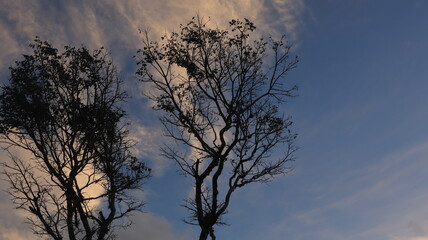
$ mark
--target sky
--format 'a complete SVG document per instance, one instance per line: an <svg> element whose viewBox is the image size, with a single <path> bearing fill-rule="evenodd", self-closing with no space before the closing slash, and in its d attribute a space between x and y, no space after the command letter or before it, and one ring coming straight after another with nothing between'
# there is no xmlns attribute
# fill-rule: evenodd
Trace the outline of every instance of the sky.
<svg viewBox="0 0 428 240"><path fill-rule="evenodd" d="M154 38L178 29L180 23L185 24L196 14L208 17L220 28L233 18L248 18L256 24L260 34L286 35L293 46L293 51L301 60L298 67L287 75L287 80L299 85L299 96L290 100L282 106L285 114L293 116L294 130L298 132L296 161L292 163L293 171L267 184L254 184L239 190L233 197L226 220L231 225L217 228L218 239L321 240L428 240L428 107L428 27L428 1L418 0L237 0L176 1L168 0L126 0L84 1L0 0L0 79L4 84L8 79L8 68L25 53L29 53L28 44L37 36L57 46L83 44L92 49L104 46L110 51L132 98L126 106L132 123L132 137L139 141L136 151L140 157L149 162L153 170L153 177L145 184L143 197L147 203L142 214L136 214L132 219L135 224L131 228L117 231L119 239L183 240L196 239L198 229L181 222L187 212L180 206L191 189L190 179L178 174L176 164L159 156L158 145L170 141L162 136L162 127L157 119L159 113L153 111L141 94L142 87L135 77L136 64L132 57L142 45L138 29L149 29ZM14 209L6 192L0 192L0 240L34 239L24 222L25 214ZM7 161L6 153L0 153L0 162ZM0 182L2 190L6 189L6 182Z"/></svg>

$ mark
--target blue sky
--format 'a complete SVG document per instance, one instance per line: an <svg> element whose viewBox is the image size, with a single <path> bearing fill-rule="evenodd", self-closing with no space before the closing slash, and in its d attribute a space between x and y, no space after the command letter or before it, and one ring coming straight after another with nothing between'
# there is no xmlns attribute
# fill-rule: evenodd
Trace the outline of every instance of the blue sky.
<svg viewBox="0 0 428 240"><path fill-rule="evenodd" d="M103 45L110 50L133 98L127 106L133 126L132 137L141 140L136 153L151 163L155 174L145 186L144 197L148 203L143 214L134 216L135 225L131 229L119 232L119 239L134 239L179 240L196 239L197 229L180 222L187 212L179 206L191 190L190 179L179 175L174 164L158 155L157 145L170 140L164 139L156 115L141 95L141 86L134 77L135 63L132 57L141 45L137 29L150 27L154 37L178 28L179 23L185 23L197 12L204 16L209 16L221 27L231 18L246 17L254 21L261 33L286 33L294 44L294 51L301 59L299 66L288 75L289 80L299 85L299 97L292 99L283 106L285 113L293 116L295 129L299 134L297 160L292 164L294 171L268 184L256 184L238 191L232 201L227 219L230 226L217 229L218 239L327 240L345 239L354 240L428 240L428 159L428 93L428 14L428 2L420 0L397 1L349 0L243 0L233 1L209 0L201 2L189 0L177 1L128 0L84 1L0 0L0 77L3 82L7 80L9 66L28 50L27 46L36 35L58 46L66 44L83 45L93 48ZM22 224L24 214L13 209L7 195L0 192L0 239L10 240L31 239L26 226ZM1 162L6 160L4 153ZM6 188L3 181L0 186Z"/></svg>

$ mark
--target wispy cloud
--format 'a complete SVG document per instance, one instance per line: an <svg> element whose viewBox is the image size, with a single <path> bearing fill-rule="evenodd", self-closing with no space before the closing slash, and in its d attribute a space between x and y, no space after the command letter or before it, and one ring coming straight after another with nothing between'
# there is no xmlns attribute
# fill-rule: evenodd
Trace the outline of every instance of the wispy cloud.
<svg viewBox="0 0 428 240"><path fill-rule="evenodd" d="M298 35L299 17L304 9L303 0L277 0L273 1L245 0L230 1L220 0L195 1L191 0L176 1L166 0L153 1L147 0L134 0L122 1L118 0L90 1L79 0L71 1L17 0L13 1L0 1L0 30L0 78L7 79L8 72L7 67L11 66L15 60L19 59L21 54L28 53L28 44L37 36L52 43L58 47L65 45L79 46L83 44L92 49L104 46L112 53L113 59L120 70L125 71L124 78L133 76L134 63L131 57L141 45L138 29L150 28L155 38L173 30L178 30L179 24L185 23L193 16L197 14L207 17L211 17L212 23L220 27L227 23L232 18L238 18L245 17L253 20L261 31L276 34L287 31L292 38L296 39ZM143 235L150 239L168 240L177 239L190 239L187 233L180 237L175 237L172 228L167 220L150 214L143 214L136 216L135 221L139 223L139 227L127 232L120 232L120 236L124 239L131 239ZM155 127L148 129L137 123L131 136L140 142L138 155L155 159L153 166L156 177L160 176L171 163L166 160L161 159L157 151L161 138L162 132ZM29 239L28 226L20 224L24 219L12 211L12 204L6 200L7 195L0 195L0 224L0 239ZM133 83L126 82L126 87L134 95L139 96L137 81ZM14 228L7 224L12 222L21 228ZM6 189L3 181L1 188ZM143 105L139 110L148 107Z"/></svg>
<svg viewBox="0 0 428 240"><path fill-rule="evenodd" d="M428 236L426 237L411 237L407 238L409 237L399 238L394 238L391 240L428 240Z"/></svg>
<svg viewBox="0 0 428 240"><path fill-rule="evenodd" d="M151 28L158 36L164 33L178 28L180 23L185 23L193 16L198 13L202 16L209 16L220 26L226 24L230 18L246 17L252 19L262 29L266 31L287 31L294 36L298 29L300 15L304 9L303 1L267 1L247 0L229 1L215 0L201 1L185 0L180 2L164 0L157 1L137 0L121 1L117 0L95 1L57 1L53 2L16 0L17 1L1 1L0 6L2 34L2 42L0 59L5 60L7 56L20 54L30 41L37 35L58 45L69 44L77 45L83 43L91 47L98 47L103 45L111 49L115 55L121 55L122 50L130 50L134 51L140 47L140 37L138 33L138 28ZM269 11L274 11L273 15L265 14ZM274 20L266 16L275 16Z"/></svg>
<svg viewBox="0 0 428 240"><path fill-rule="evenodd" d="M379 160L373 160L374 164L364 165L352 171L342 173L340 178L326 186L320 187L317 193L310 193L323 196L315 200L309 200L310 196L305 196L309 208L305 207L299 211L289 212L283 221L272 227L274 233L281 234L292 234L299 239L306 239L311 236L320 239L372 239L407 240L425 239L428 233L424 230L428 228L428 222L426 221L428 194L425 189L425 178L428 165L426 159L428 155L428 141L412 147L392 152ZM351 229L345 229L341 227L341 221L351 222L355 223Z"/></svg>
<svg viewBox="0 0 428 240"><path fill-rule="evenodd" d="M184 24L195 14L212 18L212 23L220 27L226 24L230 19L246 17L254 21L261 31L273 33L286 31L292 36L297 36L300 15L304 10L303 0L269 1L247 0L228 1L220 0L195 1L191 0L177 1L162 0L158 1L140 0L121 1L117 0L95 1L56 1L47 3L41 0L30 1L18 0L14 1L0 1L0 26L2 30L0 52L0 76L7 76L7 69L20 55L29 51L28 44L37 36L52 43L56 46L84 44L92 49L104 46L111 51L113 59L120 70L135 69L135 64L131 58L141 46L140 36L137 29L150 28L154 38L178 29L180 23ZM140 93L135 91L137 82L127 83L127 89L137 97ZM133 73L125 72L124 77L132 77Z"/></svg>
<svg viewBox="0 0 428 240"><path fill-rule="evenodd" d="M176 232L171 224L168 220L163 217L153 215L149 213L143 213L137 215L132 218L132 220L136 227L125 229L118 229L117 232L118 239L138 239L143 237L144 239L157 240L189 240L194 239L195 235L190 229L184 230L183 228L180 232Z"/></svg>

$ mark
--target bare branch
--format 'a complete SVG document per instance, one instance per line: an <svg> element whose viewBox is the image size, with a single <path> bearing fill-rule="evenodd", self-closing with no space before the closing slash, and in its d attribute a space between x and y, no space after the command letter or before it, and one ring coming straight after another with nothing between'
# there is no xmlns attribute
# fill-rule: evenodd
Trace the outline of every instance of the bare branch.
<svg viewBox="0 0 428 240"><path fill-rule="evenodd" d="M206 27L206 23L201 17L195 17L186 25L182 25L180 33L173 33L168 37L163 37L161 42L150 41L147 31L143 37L144 48L140 51L138 77L143 83L150 84L156 89L148 97L156 103L156 109L161 110L165 113L161 118L167 135L186 148L183 153L169 146L162 149L165 157L175 160L183 173L194 178L194 196L186 200L185 207L190 211L190 217L186 222L198 225L201 229L200 240L209 238L215 239L214 226L222 223L221 218L226 212L232 195L235 190L253 182L267 182L278 176L289 172L290 168L286 164L294 159L295 148L293 144L296 134L290 131L292 122L290 117L279 116L278 106L288 98L296 95L297 86L287 87L284 80L287 73L296 67L298 60L289 58L290 48L282 39L278 41L261 39L250 40L255 28L254 24L248 20L231 20L228 31ZM283 156L278 159L273 159L273 151L279 146L284 146L286 150Z"/></svg>
<svg viewBox="0 0 428 240"><path fill-rule="evenodd" d="M141 189L142 182L149 176L149 170L144 163L131 154L132 143L128 139L128 133L124 119L126 114L119 104L127 99L126 93L121 90L121 82L116 69L105 51L101 49L91 53L85 48L65 47L62 53L48 43L36 38L35 42L29 46L33 49L33 55L25 55L23 59L10 68L11 74L8 85L3 86L0 96L0 141L6 144L6 149L11 148L21 149L30 154L31 158L23 160L11 154L11 162L4 165L4 174L10 184L9 193L16 206L30 213L28 220L35 234L48 236L53 239L107 239L111 236L114 220L125 217L135 211L139 211L144 203L130 195L133 191Z"/></svg>

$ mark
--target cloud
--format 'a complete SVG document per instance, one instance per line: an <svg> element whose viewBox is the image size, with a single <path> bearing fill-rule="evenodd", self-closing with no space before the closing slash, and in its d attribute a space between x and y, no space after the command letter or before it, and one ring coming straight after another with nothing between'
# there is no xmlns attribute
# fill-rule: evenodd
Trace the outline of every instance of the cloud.
<svg viewBox="0 0 428 240"><path fill-rule="evenodd" d="M12 210L15 208L10 200L8 195L3 191L0 194L0 240L22 240L33 239L34 237L30 229L30 225L26 224L23 224L27 215L23 210ZM5 181L1 181L0 187L2 190L6 189L4 182Z"/></svg>
<svg viewBox="0 0 428 240"><path fill-rule="evenodd" d="M118 239L139 239L142 235L145 239L156 240L187 240L194 239L193 233L190 229L183 230L178 233L175 232L172 225L165 218L148 213L138 213L129 219L135 224L128 228L116 228L115 233L118 237ZM19 240L34 239L35 235L34 236L30 230L30 225L23 223L27 214L21 210L11 211L14 207L4 192L0 192L0 240ZM4 186L0 186L5 190Z"/></svg>
<svg viewBox="0 0 428 240"><path fill-rule="evenodd" d="M197 1L191 0L176 1L168 0L151 1L147 0L126 0L86 1L82 0L70 1L63 0L51 1L36 0L32 1L22 0L7 1L3 0L0 3L0 43L0 76L3 80L7 79L8 73L7 67L11 66L15 60L19 60L21 55L29 52L28 44L37 36L59 48L64 45L80 46L82 44L92 49L104 46L111 52L114 61L121 71L127 71L122 75L131 79L136 66L131 58L141 46L140 36L137 29L150 28L154 38L178 29L180 23L184 24L193 16L197 14L206 17L210 16L213 24L222 27L231 19L245 17L251 19L262 33L276 33L287 31L293 39L297 39L300 23L299 16L304 10L303 0L238 0L234 1L218 0ZM142 119L131 134L139 143L137 151L139 155L153 160L154 176L161 176L172 162L160 157L157 148L163 140L160 125L152 125L150 129L141 125L154 118L145 115L147 104L137 110L144 112L138 116ZM134 221L139 225L119 234L125 239L133 239L137 236L145 236L149 239L191 239L186 232L182 236L176 237L172 226L164 218L149 214L140 214ZM7 200L9 196L2 194L0 198L0 239L30 239L28 225L19 224L25 219L13 210L13 205ZM140 87L135 87L138 82L126 82L126 88L135 96L139 96ZM0 189L6 189L5 182L1 182Z"/></svg>
<svg viewBox="0 0 428 240"><path fill-rule="evenodd" d="M161 0L157 1L141 0L135 0L121 1L117 0L95 1L52 1L54 2L18 0L14 1L0 1L0 7L2 34L2 44L0 51L0 60L4 61L21 54L28 44L36 35L57 45L71 44L76 45L83 43L91 48L98 47L102 45L108 47L116 55L122 57L130 57L129 53L134 51L140 47L140 37L138 33L138 28L149 28L158 36L178 28L180 23L185 23L193 16L198 13L202 16L209 16L220 26L226 24L228 19L246 17L254 21L258 27L265 32L286 31L292 36L296 36L300 22L299 17L304 10L303 1L279 0L272 1L246 0L229 1L221 0L193 1L194 0L175 1ZM6 64L11 62L1 62Z"/></svg>
<svg viewBox="0 0 428 240"><path fill-rule="evenodd" d="M148 128L138 123L138 119L133 119L135 120L131 127L130 136L136 143L136 145L133 150L134 150L134 154L138 157L149 161L150 167L152 171L153 176L158 177L163 176L164 172L168 169L173 160L161 157L162 153L159 148L161 146L171 139L165 139L163 132L160 128Z"/></svg>
<svg viewBox="0 0 428 240"><path fill-rule="evenodd" d="M261 31L274 33L286 31L296 37L300 21L299 17L304 10L303 0L277 0L273 1L247 0L228 1L220 0L195 1L191 0L176 1L164 0L155 1L143 0L132 0L124 1L116 0L94 1L86 1L82 0L70 1L61 0L48 2L39 0L29 2L25 0L18 0L14 1L0 1L0 25L2 29L0 51L0 76L7 76L7 68L24 53L28 53L28 45L36 35L60 48L64 45L85 45L92 49L104 46L111 51L115 64L122 70L131 70L122 75L133 79L133 72L136 67L135 63L131 58L141 46L140 36L137 29L150 28L154 38L178 29L180 23L185 24L195 13L206 17L210 16L214 24L220 27L225 25L232 18L239 18L246 17L252 19ZM127 88L134 96L140 96L140 87L134 87L139 83L135 82L125 84Z"/></svg>
<svg viewBox="0 0 428 240"><path fill-rule="evenodd" d="M401 238L394 238L391 240L428 240L428 236L426 237L413 237L407 238L409 237Z"/></svg>
<svg viewBox="0 0 428 240"><path fill-rule="evenodd" d="M5 240L22 240L31 239L33 236L28 233L24 233L21 229L11 228L0 227L0 239Z"/></svg>
<svg viewBox="0 0 428 240"><path fill-rule="evenodd" d="M9 184L5 179L4 175L0 175L1 176L0 183L0 240L22 240L31 239L35 236L30 232L30 225L24 224L23 223L28 215L28 213L22 210L16 210L13 204L7 191ZM9 156L5 151L0 151L0 155L1 163L5 162L4 158L8 160ZM16 153L15 151L13 152L22 158L30 155L25 152ZM3 169L0 170L3 171Z"/></svg>
<svg viewBox="0 0 428 240"><path fill-rule="evenodd" d="M119 220L113 224L125 224L130 221L134 224L129 228L116 228L115 233L119 238L117 239L138 239L139 236L145 236L145 238L155 240L187 240L194 239L193 232L190 230L182 230L176 233L172 225L165 218L149 213L135 213L134 215L126 219ZM35 235L31 231L31 224L22 224L26 222L26 218L31 216L29 213L21 209L16 210L15 207L6 191L8 188L8 181L0 181L0 194L0 240L19 240L34 239ZM13 154L16 154L19 158L26 159L31 159L31 156L28 152L12 149ZM100 189L93 189L95 188L86 190L88 195L99 193ZM2 151L0 154L0 159L7 159L8 157L6 152ZM139 198L144 199L146 198L145 193L140 193ZM96 206L100 202L92 202L91 206Z"/></svg>
<svg viewBox="0 0 428 240"><path fill-rule="evenodd" d="M427 218L428 210L425 205L428 200L428 193L426 189L426 170L428 166L426 159L428 155L428 142L423 142L416 145L389 153L379 160L374 159L357 169L337 174L338 178L326 183L327 185L305 196L303 207L287 212L287 216L272 227L272 232L279 236L285 234L295 236L299 236L303 239L317 237L317 239L378 239L401 240L426 240L428 232L426 232L428 224ZM341 223L352 224L352 228L343 228Z"/></svg>
<svg viewBox="0 0 428 240"><path fill-rule="evenodd" d="M194 233L188 229L180 231L180 233L176 233L171 225L168 220L162 217L158 216L148 213L142 213L133 217L132 220L135 226L139 226L126 229L117 229L116 232L119 239L138 239L143 237L144 239L157 240L188 240L195 239Z"/></svg>

